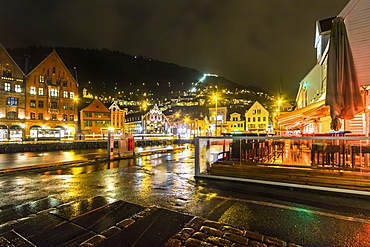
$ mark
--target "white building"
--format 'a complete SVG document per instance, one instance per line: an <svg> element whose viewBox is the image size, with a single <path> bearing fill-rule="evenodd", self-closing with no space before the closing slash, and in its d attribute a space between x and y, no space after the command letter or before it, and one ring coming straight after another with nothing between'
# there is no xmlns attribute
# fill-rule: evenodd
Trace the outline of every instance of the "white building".
<svg viewBox="0 0 370 247"><path fill-rule="evenodd" d="M330 40L330 34L332 18L320 20L316 24L316 32L315 45L317 52L317 63L305 77L301 80L296 100L297 110L282 115L276 118L280 125L288 129L300 129L302 134L319 133L324 133L332 131L330 128L331 117L330 116L329 107L325 105L326 86L327 78L327 69L328 51ZM359 84L363 94L363 99L367 108L370 104L369 92L370 86L370 48L370 0L351 0L346 6L338 15L345 18L345 23L349 41L352 52ZM367 134L369 131L369 121L367 113L360 112L351 120L342 121L342 130L350 131L354 134Z"/></svg>

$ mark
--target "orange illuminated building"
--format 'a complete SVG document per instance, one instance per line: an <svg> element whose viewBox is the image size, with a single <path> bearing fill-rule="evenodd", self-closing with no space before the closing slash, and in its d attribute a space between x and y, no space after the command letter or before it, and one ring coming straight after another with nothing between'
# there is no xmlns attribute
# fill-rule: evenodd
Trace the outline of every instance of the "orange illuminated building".
<svg viewBox="0 0 370 247"><path fill-rule="evenodd" d="M48 137L51 139L55 136L63 138L72 138L77 131L78 123L78 84L55 50L31 71L26 76L26 135L31 138Z"/></svg>
<svg viewBox="0 0 370 247"><path fill-rule="evenodd" d="M89 137L102 137L106 136L108 127L111 127L111 112L99 99L95 99L89 104L80 110L80 128L82 133Z"/></svg>

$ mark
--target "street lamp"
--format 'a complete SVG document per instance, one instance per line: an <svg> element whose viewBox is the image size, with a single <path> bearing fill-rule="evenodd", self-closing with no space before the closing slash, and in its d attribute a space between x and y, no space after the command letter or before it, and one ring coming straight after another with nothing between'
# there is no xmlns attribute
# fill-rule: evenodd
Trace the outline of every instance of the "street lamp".
<svg viewBox="0 0 370 247"><path fill-rule="evenodd" d="M218 103L218 99L216 95L214 95L213 98L215 101L215 107L216 111L215 118L216 125L215 130L215 134L217 137L217 123L218 117L217 119L218 114L217 103Z"/></svg>

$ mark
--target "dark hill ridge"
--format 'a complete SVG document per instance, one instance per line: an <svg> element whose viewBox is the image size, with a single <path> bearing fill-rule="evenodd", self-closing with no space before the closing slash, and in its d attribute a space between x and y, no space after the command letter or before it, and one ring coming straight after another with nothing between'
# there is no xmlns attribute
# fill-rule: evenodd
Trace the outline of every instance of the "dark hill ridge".
<svg viewBox="0 0 370 247"><path fill-rule="evenodd" d="M30 71L55 49L67 67L78 79L80 90L86 87L93 95L102 95L115 97L120 96L118 93L123 91L126 96L129 92L133 92L139 96L146 92L152 92L154 97L168 97L168 93L181 91L181 92L190 90L199 80L204 75L200 71L190 68L182 67L172 63L168 63L145 57L146 56L135 56L116 51L105 49L100 50L96 49L86 49L66 47L52 47L30 46L26 48L12 48L7 50L13 58L26 73ZM221 77L215 79L207 80L206 85L217 85L221 88L227 88L231 90L237 89L246 89L251 88L243 86ZM26 55L29 59L29 70L25 71L25 59Z"/></svg>

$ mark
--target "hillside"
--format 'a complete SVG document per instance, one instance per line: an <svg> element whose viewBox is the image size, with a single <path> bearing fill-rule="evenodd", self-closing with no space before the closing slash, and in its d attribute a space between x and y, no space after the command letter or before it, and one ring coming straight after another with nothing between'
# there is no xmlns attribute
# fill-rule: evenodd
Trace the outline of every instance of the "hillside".
<svg viewBox="0 0 370 247"><path fill-rule="evenodd" d="M202 77L203 73L195 69L184 67L171 63L167 63L143 56L133 56L119 51L75 48L67 47L53 47L31 46L25 48L16 48L8 49L8 51L24 71L25 56L29 57L30 70L38 65L54 48L65 64L77 78L80 86L80 93L85 86L93 95L102 95L116 97L122 93L126 94L130 92L140 95L141 92L151 92L153 96L166 97L170 92L187 91L193 87ZM227 88L231 90L252 88L240 85L225 78L220 77L218 78L208 78L204 85L217 85L221 88ZM258 88L253 88L253 90L262 90Z"/></svg>

